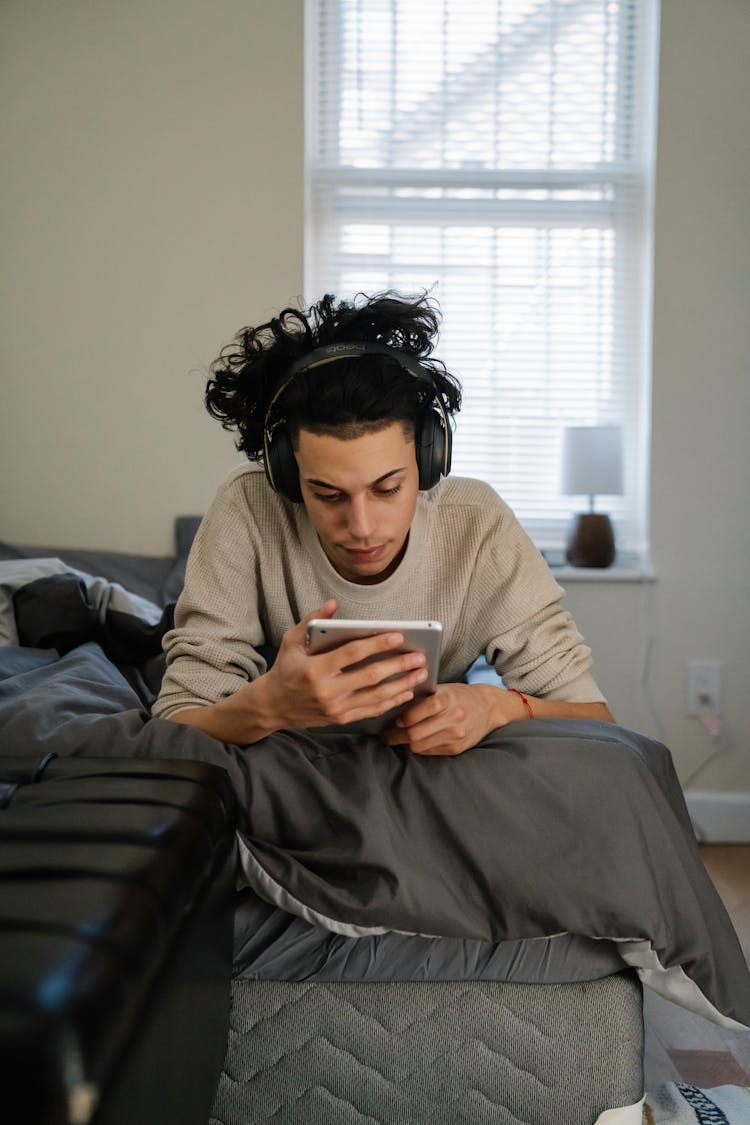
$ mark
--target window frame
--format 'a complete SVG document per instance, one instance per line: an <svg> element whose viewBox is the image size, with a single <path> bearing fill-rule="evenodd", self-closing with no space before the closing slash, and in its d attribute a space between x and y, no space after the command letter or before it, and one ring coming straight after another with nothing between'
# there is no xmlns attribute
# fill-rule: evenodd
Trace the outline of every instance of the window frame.
<svg viewBox="0 0 750 1125"><path fill-rule="evenodd" d="M347 296L320 267L332 224L346 215L367 222L449 223L452 216L461 216L461 224L485 224L499 231L507 224L532 225L544 221L551 229L600 225L614 231L615 254L628 256L613 267L614 282L632 290L612 300L630 308L630 325L616 324L623 337L613 348L620 362L637 370L632 397L624 422L625 470L628 511L623 519L618 498L605 498L598 510L610 510L617 530L619 564L648 566L648 485L650 424L652 275L653 271L653 203L655 160L658 32L658 0L618 0L619 33L625 37L636 12L642 26L643 56L632 62L628 81L617 84L624 134L618 143L621 154L630 152L630 158L599 167L527 169L378 168L335 165L336 152L326 148L319 157L318 69L321 49L318 40L319 8L340 5L343 0L306 0L306 57L305 266L306 292L319 296L324 290ZM561 552L569 515L562 515L559 494L548 515L525 513L501 487L500 491L539 546L553 557ZM608 188L610 200L518 199L519 192L549 193L594 191ZM496 198L474 199L464 208L459 199L444 192L493 192ZM452 365L440 341L435 352L457 369L466 390L472 377L468 365ZM383 192L392 191L444 191L442 196L388 198ZM631 104L648 108L648 115L633 138ZM450 335L449 317L438 286L434 293L445 314L444 335ZM583 507L583 498L565 497L568 514ZM460 443L457 438L454 471L461 472ZM361 197L341 194L360 187L367 190ZM613 420L596 416L586 420L592 424ZM619 67L625 66L623 51L618 52ZM511 199L499 199L497 192L511 193Z"/></svg>

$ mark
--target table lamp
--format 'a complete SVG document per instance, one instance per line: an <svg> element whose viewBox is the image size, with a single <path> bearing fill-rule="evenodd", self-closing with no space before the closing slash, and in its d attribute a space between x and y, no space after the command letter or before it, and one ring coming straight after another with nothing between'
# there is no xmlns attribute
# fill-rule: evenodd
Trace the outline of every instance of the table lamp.
<svg viewBox="0 0 750 1125"><path fill-rule="evenodd" d="M562 491L565 495L589 495L589 512L575 514L570 524L566 545L566 559L572 565L578 567L605 568L611 565L615 557L615 543L613 527L609 515L594 512L594 495L621 495L623 491L623 456L621 427L612 425L566 427L563 434Z"/></svg>

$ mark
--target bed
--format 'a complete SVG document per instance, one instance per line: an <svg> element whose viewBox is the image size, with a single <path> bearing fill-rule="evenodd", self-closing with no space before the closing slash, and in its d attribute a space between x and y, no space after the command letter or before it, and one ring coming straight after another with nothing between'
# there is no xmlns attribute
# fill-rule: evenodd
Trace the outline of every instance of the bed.
<svg viewBox="0 0 750 1125"><path fill-rule="evenodd" d="M116 553L0 545L0 752L210 761L226 770L238 800L238 860L230 1030L211 1120L224 1125L338 1121L635 1125L640 1122L643 1081L642 983L730 1027L750 1023L750 979L733 929L700 861L679 786L666 748L621 727L578 721L516 723L459 760L420 760L363 736L355 743L282 732L249 753L148 715L162 671L160 639L169 624L198 517L176 520L174 556L157 559Z"/></svg>

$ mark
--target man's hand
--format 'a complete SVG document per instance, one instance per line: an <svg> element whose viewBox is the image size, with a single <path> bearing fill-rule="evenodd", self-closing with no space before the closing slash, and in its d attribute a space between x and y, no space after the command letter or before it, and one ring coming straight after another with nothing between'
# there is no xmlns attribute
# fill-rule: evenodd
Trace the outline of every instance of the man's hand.
<svg viewBox="0 0 750 1125"><path fill-rule="evenodd" d="M424 654L418 652L388 655L403 642L403 635L395 631L345 643L327 652L310 656L305 649L307 623L315 617L331 618L337 603L332 600L310 614L285 633L273 666L254 686L262 684L265 705L271 717L270 724L274 729L312 727L347 723L378 716L392 708L410 702L414 696L414 688L426 678ZM351 667L372 656L380 658L362 667Z"/></svg>
<svg viewBox="0 0 750 1125"><path fill-rule="evenodd" d="M415 687L427 677L424 653L392 653L404 640L402 633L388 633L348 642L326 653L311 655L306 651L305 642L308 622L317 617L332 617L336 608L336 600L330 600L285 632L272 667L230 695L214 703L175 712L173 720L202 730L221 741L249 745L281 729L297 729L342 724L377 716L413 700ZM350 667L373 655L380 658L364 667Z"/></svg>
<svg viewBox="0 0 750 1125"><path fill-rule="evenodd" d="M524 709L520 699L491 685L455 683L439 685L436 692L405 710L396 722L381 737L390 745L404 744L414 753L426 755L458 755L476 745L492 730L520 717L519 708Z"/></svg>
<svg viewBox="0 0 750 1125"><path fill-rule="evenodd" d="M487 734L512 722L527 719L528 714L520 694L489 684L458 684L440 684L435 693L407 708L381 738L390 745L405 745L414 753L425 755L458 755L478 744ZM604 702L570 702L529 697L534 718L580 718L598 721L615 722L612 715Z"/></svg>

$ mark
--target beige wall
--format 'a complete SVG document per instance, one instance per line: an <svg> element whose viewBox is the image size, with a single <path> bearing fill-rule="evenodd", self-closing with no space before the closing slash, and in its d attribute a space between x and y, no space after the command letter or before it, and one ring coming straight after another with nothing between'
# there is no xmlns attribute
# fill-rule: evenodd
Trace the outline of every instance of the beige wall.
<svg viewBox="0 0 750 1125"><path fill-rule="evenodd" d="M0 7L0 146L3 157L1 224L4 292L0 304L0 368L3 385L0 450L3 487L0 536L25 542L85 545L168 553L174 514L204 510L217 482L238 458L231 439L202 409L202 371L236 330L301 293L303 281L303 0L4 0Z"/></svg>
<svg viewBox="0 0 750 1125"><path fill-rule="evenodd" d="M1 537L15 540L167 553L172 516L204 509L220 477L237 459L230 437L203 413L203 369L234 331L302 294L303 269L303 0L5 0L0 7L0 149L4 154L0 218L4 263L0 324L3 399L0 417ZM696 785L750 788L750 460L747 433L750 414L748 147L750 5L744 0L663 0L655 268L652 506L652 545L658 580L653 585L570 584L568 603L596 654L596 671L620 722L665 738L685 779L712 750L699 723L683 717L687 657L713 657L724 661L725 726L732 750L697 777Z"/></svg>

